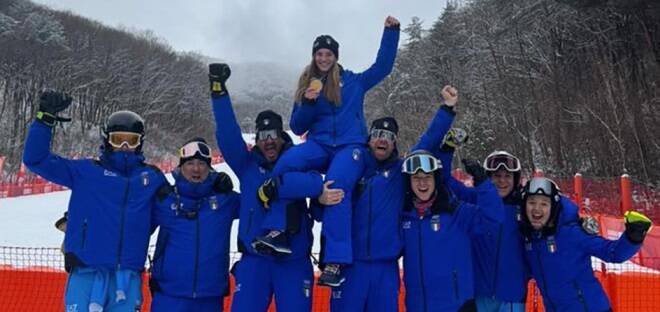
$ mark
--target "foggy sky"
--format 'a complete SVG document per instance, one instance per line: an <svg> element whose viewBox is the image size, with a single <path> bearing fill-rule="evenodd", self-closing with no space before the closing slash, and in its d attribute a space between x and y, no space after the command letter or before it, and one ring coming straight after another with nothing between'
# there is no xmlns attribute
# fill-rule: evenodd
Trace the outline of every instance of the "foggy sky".
<svg viewBox="0 0 660 312"><path fill-rule="evenodd" d="M373 62L378 46L385 17L391 15L397 17L405 27L415 15L424 21L424 28L428 29L442 13L446 0L331 0L327 1L283 0L190 0L186 1L122 0L32 0L58 10L69 10L76 14L99 21L108 26L121 26L138 30L152 30L157 36L166 40L176 51L193 51L231 63L242 62L275 62L298 67L306 65L311 60L311 48L314 38L321 34L330 34L340 43L340 63L351 69L357 70L365 68Z"/></svg>

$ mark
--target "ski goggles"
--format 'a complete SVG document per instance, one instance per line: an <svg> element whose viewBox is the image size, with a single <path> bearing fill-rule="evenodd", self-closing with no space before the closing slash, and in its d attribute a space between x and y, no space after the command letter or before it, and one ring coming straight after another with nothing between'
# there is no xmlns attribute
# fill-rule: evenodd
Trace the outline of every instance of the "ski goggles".
<svg viewBox="0 0 660 312"><path fill-rule="evenodd" d="M126 146L129 148L133 149L137 148L140 144L142 135L137 133L131 132L110 132L108 135L108 144L115 148L121 148L122 146Z"/></svg>
<svg viewBox="0 0 660 312"><path fill-rule="evenodd" d="M425 173L431 173L443 167L440 162L440 161L431 155L425 154L415 154L407 157L404 161L402 167L402 172L408 174L412 175L416 173L421 170Z"/></svg>
<svg viewBox="0 0 660 312"><path fill-rule="evenodd" d="M516 172L521 170L521 166L520 162L518 158L512 155L502 154L491 156L484 161L484 169L488 171L495 171L499 170L499 168L503 166L506 171L512 172Z"/></svg>
<svg viewBox="0 0 660 312"><path fill-rule="evenodd" d="M391 131L382 129L372 129L370 132L370 138L373 139L383 139L391 142L395 142L397 137L395 133Z"/></svg>
<svg viewBox="0 0 660 312"><path fill-rule="evenodd" d="M202 142L194 141L186 144L178 150L179 158L188 158L193 156L198 153L203 157L207 158L211 158L211 151L210 147L206 144Z"/></svg>
<svg viewBox="0 0 660 312"><path fill-rule="evenodd" d="M527 195L544 195L552 198L558 194L558 188L556 184L551 180L547 178L537 177L530 180L527 185L526 189Z"/></svg>
<svg viewBox="0 0 660 312"><path fill-rule="evenodd" d="M257 141L260 141L270 139L275 140L280 137L279 131L275 129L270 129L272 130L266 130L258 131L257 134Z"/></svg>

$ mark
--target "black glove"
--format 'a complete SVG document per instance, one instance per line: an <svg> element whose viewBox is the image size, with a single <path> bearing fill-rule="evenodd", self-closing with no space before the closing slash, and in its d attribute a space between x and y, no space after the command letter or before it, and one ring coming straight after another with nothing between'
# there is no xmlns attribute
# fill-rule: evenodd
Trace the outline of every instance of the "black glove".
<svg viewBox="0 0 660 312"><path fill-rule="evenodd" d="M71 118L60 117L56 115L70 106L72 99L69 95L52 90L45 90L40 95L39 110L36 119L46 125L51 127L55 126L59 122L70 122Z"/></svg>
<svg viewBox="0 0 660 312"><path fill-rule="evenodd" d="M648 231L651 228L652 224L651 220L643 214L633 211L629 211L624 214L625 228L624 233L627 237L632 243L639 244L643 242Z"/></svg>
<svg viewBox="0 0 660 312"><path fill-rule="evenodd" d="M214 182L213 187L213 188L216 193L227 193L232 191L233 189L233 183L230 176L227 173L223 172L219 172Z"/></svg>
<svg viewBox="0 0 660 312"><path fill-rule="evenodd" d="M261 202L264 208L270 208L269 203L277 197L277 183L276 179L268 179L258 188L257 193L257 198L259 202Z"/></svg>
<svg viewBox="0 0 660 312"><path fill-rule="evenodd" d="M489 178L485 170L482 166L477 160L471 159L463 159L462 162L464 166L466 172L473 177L474 185L475 187L480 185L483 182Z"/></svg>
<svg viewBox="0 0 660 312"><path fill-rule="evenodd" d="M213 63L209 65L209 73L210 89L212 97L222 96L227 94L226 83L231 74L231 71L228 65L223 63Z"/></svg>

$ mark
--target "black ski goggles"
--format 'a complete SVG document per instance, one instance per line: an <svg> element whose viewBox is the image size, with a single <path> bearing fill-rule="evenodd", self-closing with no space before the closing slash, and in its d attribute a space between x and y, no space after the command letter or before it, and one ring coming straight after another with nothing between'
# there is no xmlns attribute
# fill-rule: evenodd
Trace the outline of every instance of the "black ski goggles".
<svg viewBox="0 0 660 312"><path fill-rule="evenodd" d="M202 157L207 158L211 158L211 151L210 147L206 144L202 142L195 141L187 144L180 148L178 152L179 154L179 158L187 158L192 157L196 154L199 153Z"/></svg>
<svg viewBox="0 0 660 312"><path fill-rule="evenodd" d="M525 188L526 195L544 195L553 198L559 193L558 188L556 184L551 180L547 178L541 177L536 177L529 180Z"/></svg>
<svg viewBox="0 0 660 312"><path fill-rule="evenodd" d="M386 140L390 142L395 142L397 137L395 133L391 131L382 129L372 129L370 132L370 138L373 139L382 139Z"/></svg>
<svg viewBox="0 0 660 312"><path fill-rule="evenodd" d="M280 137L280 135L279 131L275 129L270 129L272 130L262 130L257 132L257 141L267 140L270 139L275 140Z"/></svg>
<svg viewBox="0 0 660 312"><path fill-rule="evenodd" d="M502 167L506 170L510 172L517 172L521 170L521 166L520 162L518 158L512 155L508 154L497 154L499 155L494 155L487 158L484 162L484 169L488 171L497 171Z"/></svg>
<svg viewBox="0 0 660 312"><path fill-rule="evenodd" d="M404 161L402 167L402 172L408 174L412 175L416 173L420 170L428 174L442 168L441 162L433 156L428 154L415 154L407 157Z"/></svg>

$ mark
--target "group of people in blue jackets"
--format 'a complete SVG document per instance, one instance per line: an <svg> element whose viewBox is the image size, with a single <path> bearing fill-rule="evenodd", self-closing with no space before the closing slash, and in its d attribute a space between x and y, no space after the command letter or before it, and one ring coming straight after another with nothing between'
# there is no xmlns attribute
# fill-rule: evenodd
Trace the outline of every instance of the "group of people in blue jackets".
<svg viewBox="0 0 660 312"><path fill-rule="evenodd" d="M101 128L101 146L98 159L69 160L50 152L54 126L71 120L59 114L71 104L72 97L52 89L41 93L38 113L28 132L23 161L33 172L72 190L68 209L64 247L65 267L69 275L65 292L65 311L139 311L142 305L142 279L150 236L157 230L157 244L149 266L149 284L153 297L151 311L223 311L223 298L229 295L229 274L234 276L231 311L265 311L273 300L278 311L311 311L315 278L311 255L313 221L322 222L319 286L331 287L330 306L332 311L399 311L400 262L402 258L406 311L524 311L528 282L532 277L540 288L547 311L611 311L610 304L590 265L592 255L611 262L625 262L639 250L652 221L638 212L625 213L625 230L618 240L605 240L579 216L577 206L562 194L556 184L548 178L532 178L523 185L520 159L507 151L495 151L482 162L471 159L462 160L466 172L472 176L473 186L468 187L450 175L454 151L467 140L464 132L451 126L458 110L458 89L446 85L440 92L443 100L427 128L403 159L397 147L399 125L394 117L375 118L368 129L364 113L364 94L388 76L395 63L400 31L399 20L387 16L379 50L374 64L362 72L352 72L338 64L339 44L329 35L318 36L312 46L312 60L300 76L289 126L296 135L306 134L306 142L294 146L280 115L268 109L256 116L254 148L248 149L237 120L226 85L232 71L227 64L209 65L209 84L218 147L240 183L237 193L230 176L211 167L211 148L204 138L191 138L176 151L180 160L171 184L160 170L147 164L142 153L146 130L145 120L131 110L112 113ZM229 251L231 225L239 219L237 245L242 258L230 268Z"/></svg>

